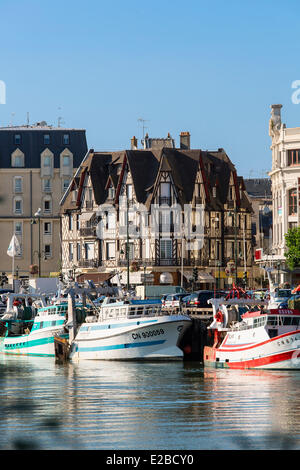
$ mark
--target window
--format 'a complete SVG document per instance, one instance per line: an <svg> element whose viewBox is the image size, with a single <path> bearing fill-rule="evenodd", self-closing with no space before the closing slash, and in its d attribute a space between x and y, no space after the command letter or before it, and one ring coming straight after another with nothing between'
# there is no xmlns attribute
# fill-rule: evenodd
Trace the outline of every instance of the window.
<svg viewBox="0 0 300 470"><path fill-rule="evenodd" d="M79 214L76 214L76 230L80 230L80 218Z"/></svg>
<svg viewBox="0 0 300 470"><path fill-rule="evenodd" d="M81 260L81 247L80 243L77 243L76 248L77 257L77 261Z"/></svg>
<svg viewBox="0 0 300 470"><path fill-rule="evenodd" d="M85 249L85 259L88 260L93 260L94 258L94 243L85 243L84 247Z"/></svg>
<svg viewBox="0 0 300 470"><path fill-rule="evenodd" d="M64 192L68 189L70 181L68 180L70 179L64 179L63 182L63 192Z"/></svg>
<svg viewBox="0 0 300 470"><path fill-rule="evenodd" d="M51 156L49 155L47 155L43 157L43 166L46 167L50 167L51 165Z"/></svg>
<svg viewBox="0 0 300 470"><path fill-rule="evenodd" d="M15 222L15 234L18 235L22 235L22 222Z"/></svg>
<svg viewBox="0 0 300 470"><path fill-rule="evenodd" d="M63 166L66 167L70 166L70 156L68 155L64 155L63 158Z"/></svg>
<svg viewBox="0 0 300 470"><path fill-rule="evenodd" d="M51 199L44 199L44 213L51 213L52 208Z"/></svg>
<svg viewBox="0 0 300 470"><path fill-rule="evenodd" d="M128 200L132 200L133 194L132 185L130 184L129 183L126 187L126 195Z"/></svg>
<svg viewBox="0 0 300 470"><path fill-rule="evenodd" d="M51 179L47 178L45 179L43 179L43 191L46 192L51 192L52 188L52 184Z"/></svg>
<svg viewBox="0 0 300 470"><path fill-rule="evenodd" d="M70 141L70 137L69 134L63 134L63 144L65 145L69 145Z"/></svg>
<svg viewBox="0 0 300 470"><path fill-rule="evenodd" d="M296 188L294 188L288 191L289 216L290 215L296 215L297 213L297 192Z"/></svg>
<svg viewBox="0 0 300 470"><path fill-rule="evenodd" d="M19 134L15 134L14 137L14 141L15 145L17 145L21 144L21 135Z"/></svg>
<svg viewBox="0 0 300 470"><path fill-rule="evenodd" d="M22 177L14 177L14 192L17 193L21 193L22 191Z"/></svg>
<svg viewBox="0 0 300 470"><path fill-rule="evenodd" d="M52 233L52 226L51 222L45 222L44 225L44 234L47 235Z"/></svg>
<svg viewBox="0 0 300 470"><path fill-rule="evenodd" d="M73 244L71 243L69 243L69 261L73 261Z"/></svg>
<svg viewBox="0 0 300 470"><path fill-rule="evenodd" d="M22 198L15 198L14 201L14 213L17 214L22 214L23 208L23 203Z"/></svg>
<svg viewBox="0 0 300 470"><path fill-rule="evenodd" d="M73 218L72 214L68 214L68 228L69 230L73 230Z"/></svg>
<svg viewBox="0 0 300 470"><path fill-rule="evenodd" d="M107 258L108 260L113 259L115 259L115 242L110 242L106 244L107 254Z"/></svg>
<svg viewBox="0 0 300 470"><path fill-rule="evenodd" d="M298 149L296 150L289 150L288 153L288 166L297 165L299 165L300 163L300 150Z"/></svg>
<svg viewBox="0 0 300 470"><path fill-rule="evenodd" d="M110 188L109 186L108 194L108 198L110 199L114 199L115 197L115 188L111 186Z"/></svg>
<svg viewBox="0 0 300 470"><path fill-rule="evenodd" d="M50 135L48 134L44 134L44 144L46 145L50 144Z"/></svg>
<svg viewBox="0 0 300 470"><path fill-rule="evenodd" d="M172 257L172 240L161 240L160 243L160 258L163 259L171 259Z"/></svg>
<svg viewBox="0 0 300 470"><path fill-rule="evenodd" d="M160 186L160 192L159 203L163 205L163 204L170 205L171 201L171 184L169 183L161 183Z"/></svg>
<svg viewBox="0 0 300 470"><path fill-rule="evenodd" d="M52 254L52 248L50 244L46 244L44 247L44 251L45 259L47 259L51 258Z"/></svg>
<svg viewBox="0 0 300 470"><path fill-rule="evenodd" d="M24 167L24 154L18 153L19 154L14 153L16 154L12 154L12 159L11 163L12 167Z"/></svg>

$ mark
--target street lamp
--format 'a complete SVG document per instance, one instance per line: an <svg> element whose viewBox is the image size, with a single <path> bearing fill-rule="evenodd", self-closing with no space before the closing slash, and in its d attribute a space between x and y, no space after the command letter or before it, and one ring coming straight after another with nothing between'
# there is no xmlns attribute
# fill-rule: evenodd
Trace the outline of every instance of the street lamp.
<svg viewBox="0 0 300 470"><path fill-rule="evenodd" d="M40 245L41 239L40 228L40 224L41 212L42 212L41 208L39 208L34 215L38 220L38 275L40 278L41 272L41 249ZM34 218L31 222L32 224L36 224L36 220Z"/></svg>

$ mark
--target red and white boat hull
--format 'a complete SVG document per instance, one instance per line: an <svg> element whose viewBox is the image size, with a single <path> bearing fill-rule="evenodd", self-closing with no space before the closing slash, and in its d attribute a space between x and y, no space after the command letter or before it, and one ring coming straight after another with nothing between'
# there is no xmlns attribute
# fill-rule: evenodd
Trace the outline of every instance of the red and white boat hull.
<svg viewBox="0 0 300 470"><path fill-rule="evenodd" d="M248 369L252 368L257 369L300 369L300 330L291 331L272 338L265 338L263 332L264 329L257 328L255 332L257 339L249 338L249 330L231 333L227 333L225 338L221 345L217 347L212 347L206 346L204 349L204 365L207 366L236 369ZM246 335L243 342L243 332Z"/></svg>

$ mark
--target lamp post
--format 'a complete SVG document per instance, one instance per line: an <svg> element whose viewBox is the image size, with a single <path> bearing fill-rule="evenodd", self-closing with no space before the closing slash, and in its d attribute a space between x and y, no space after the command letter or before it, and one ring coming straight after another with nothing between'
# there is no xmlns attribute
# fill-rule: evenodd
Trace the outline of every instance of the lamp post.
<svg viewBox="0 0 300 470"><path fill-rule="evenodd" d="M41 240L40 227L41 209L40 207L34 215L38 220L38 275L40 278L41 272ZM31 223L35 225L36 221L34 218Z"/></svg>

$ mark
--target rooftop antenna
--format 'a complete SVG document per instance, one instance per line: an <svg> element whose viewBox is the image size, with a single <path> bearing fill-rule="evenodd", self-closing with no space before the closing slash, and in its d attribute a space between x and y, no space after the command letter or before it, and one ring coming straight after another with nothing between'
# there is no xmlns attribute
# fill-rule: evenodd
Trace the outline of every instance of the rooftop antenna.
<svg viewBox="0 0 300 470"><path fill-rule="evenodd" d="M29 127L29 112L27 112L27 127Z"/></svg>
<svg viewBox="0 0 300 470"><path fill-rule="evenodd" d="M145 133L145 129L149 128L145 126L145 122L149 122L149 120L146 120L142 118L138 118L138 122L141 122L142 123L143 135L143 141L144 139Z"/></svg>
<svg viewBox="0 0 300 470"><path fill-rule="evenodd" d="M62 126L60 125L63 124L64 124L63 118L60 116L58 118L58 127ZM58 107L59 112L62 108L60 107Z"/></svg>
<svg viewBox="0 0 300 470"><path fill-rule="evenodd" d="M15 115L15 112L14 112L12 113L11 114L11 120L10 125L12 128L13 124L13 119Z"/></svg>

